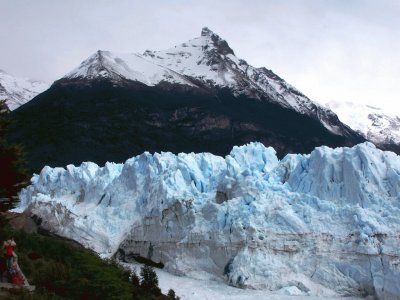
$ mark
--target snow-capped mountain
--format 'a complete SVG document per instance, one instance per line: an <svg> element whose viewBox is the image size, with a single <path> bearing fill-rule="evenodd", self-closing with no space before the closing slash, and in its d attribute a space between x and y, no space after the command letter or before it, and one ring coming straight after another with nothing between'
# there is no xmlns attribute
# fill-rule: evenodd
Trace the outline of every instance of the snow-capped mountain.
<svg viewBox="0 0 400 300"><path fill-rule="evenodd" d="M32 169L38 172L44 165L59 166L87 161L103 164L107 161L122 162L134 155L149 151L155 152L168 151L175 153L184 152L209 152L219 155L227 155L233 146L255 141L274 147L280 157L288 153L308 153L317 146L351 146L364 141L363 137L342 123L332 111L314 103L271 71L264 68L255 68L235 56L228 43L205 27L199 37L165 51L147 51L143 54L121 54L105 51L98 51L65 76L56 82L46 91L13 113L15 121L9 137L11 141L24 144L29 151L28 156Z"/></svg>
<svg viewBox="0 0 400 300"><path fill-rule="evenodd" d="M341 121L349 126L349 127L363 135L366 139L378 145L384 145L395 144L400 145L400 118L396 116L387 113L379 108L368 105L363 105L350 102L344 102L332 101L325 104L336 113Z"/></svg>
<svg viewBox="0 0 400 300"><path fill-rule="evenodd" d="M206 153L193 154L147 153L131 158L123 164L108 163L103 167L90 163L83 163L79 168L69 164L65 169L45 167L40 174L32 177L32 185L22 191L18 210L33 214L44 229L74 240L94 250L104 257L116 256L126 261L140 257L164 264L166 270L181 275L207 272L224 279L233 286L272 290L287 289L298 295L339 296L374 296L380 299L398 299L400 295L400 197L400 157L393 153L379 150L371 143L364 143L351 148L318 147L309 155L290 154L279 161L274 150L259 143L253 143L235 148L225 158Z"/></svg>
<svg viewBox="0 0 400 300"><path fill-rule="evenodd" d="M23 78L16 78L2 70L0 70L0 100L6 100L7 107L11 110L13 110L24 104L29 101L37 95L49 88L49 84L43 81L29 79Z"/></svg>
<svg viewBox="0 0 400 300"><path fill-rule="evenodd" d="M140 82L149 86L153 86L163 81L174 83L192 85L185 77L171 70L145 60L139 54L118 54L107 51L103 51L99 50L93 55L84 61L80 66L69 73L63 78L70 79L90 79L103 78L110 79L116 83L120 82L122 79Z"/></svg>
<svg viewBox="0 0 400 300"><path fill-rule="evenodd" d="M237 58L227 42L206 27L201 30L201 36L169 49L162 51L146 51L142 54L120 54L107 51L99 51L87 59L78 67L66 75L63 79L110 79L116 84L123 79L136 81L151 86L157 85L161 82L165 82L195 86L202 86L222 88L229 88L235 96L244 95L277 103L281 106L312 117L321 121L324 126L333 133L341 135L348 135L348 130L337 119L336 115L329 110L313 102L270 70L264 68L254 68L244 60Z"/></svg>

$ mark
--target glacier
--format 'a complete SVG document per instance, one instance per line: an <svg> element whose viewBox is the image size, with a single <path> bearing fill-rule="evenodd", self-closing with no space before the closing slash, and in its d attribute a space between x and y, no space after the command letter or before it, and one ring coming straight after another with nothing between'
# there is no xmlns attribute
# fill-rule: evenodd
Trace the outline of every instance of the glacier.
<svg viewBox="0 0 400 300"><path fill-rule="evenodd" d="M27 212L35 216L41 227L56 234L76 241L105 258L115 257L128 262L139 257L162 263L167 271L180 275L188 275L200 272L206 272L225 279L228 284L242 288L263 289L275 291L285 289L300 295L327 296L373 296L380 299L400 299L400 157L395 154L379 150L369 142L349 148L318 147L308 155L289 154L279 161L273 148L266 148L262 143L252 143L234 148L225 158L206 153L159 153L151 154L147 152L127 160L124 164L107 163L102 167L88 161L78 166L69 165L65 168L45 168L31 179L31 185L21 191L17 212Z"/></svg>

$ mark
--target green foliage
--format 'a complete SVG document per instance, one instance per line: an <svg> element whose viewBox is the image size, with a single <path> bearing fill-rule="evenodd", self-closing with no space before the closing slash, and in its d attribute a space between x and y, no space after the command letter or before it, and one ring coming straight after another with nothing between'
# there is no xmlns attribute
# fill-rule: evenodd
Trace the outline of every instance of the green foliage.
<svg viewBox="0 0 400 300"><path fill-rule="evenodd" d="M132 284L135 287L139 287L140 285L140 279L138 275L137 275L135 270L133 270L130 276Z"/></svg>
<svg viewBox="0 0 400 300"><path fill-rule="evenodd" d="M24 185L25 186L28 181L28 173L26 169L26 164L23 149L20 145L9 145L6 141L5 136L11 122L8 108L4 100L0 102L0 168L2 176L0 176L0 212L5 211L12 208L16 201L16 195Z"/></svg>
<svg viewBox="0 0 400 300"><path fill-rule="evenodd" d="M141 269L140 273L141 279L140 284L142 288L143 288L150 293L156 295L160 295L161 291L158 286L158 278L156 273L153 268L153 267L146 265L144 265Z"/></svg>
<svg viewBox="0 0 400 300"><path fill-rule="evenodd" d="M90 251L60 239L36 234L28 234L21 231L15 232L8 230L0 230L0 240L13 236L17 244L16 251L19 258L19 264L30 284L36 286L36 290L31 296L20 292L11 299L95 299L137 299L141 300L150 299L170 299L161 293L158 286L149 290L142 286L135 286L129 281L130 274L111 260L103 260ZM158 284L158 280L154 282L154 274L146 268L146 282Z"/></svg>
<svg viewBox="0 0 400 300"><path fill-rule="evenodd" d="M0 242L5 241L3 240L10 238L7 236L10 231L10 227L9 227L7 218L0 212L0 237L2 237L2 240L1 238Z"/></svg>
<svg viewBox="0 0 400 300"><path fill-rule="evenodd" d="M168 293L167 294L168 297L173 300L179 300L180 298L176 296L176 294L174 290L173 289L169 289Z"/></svg>

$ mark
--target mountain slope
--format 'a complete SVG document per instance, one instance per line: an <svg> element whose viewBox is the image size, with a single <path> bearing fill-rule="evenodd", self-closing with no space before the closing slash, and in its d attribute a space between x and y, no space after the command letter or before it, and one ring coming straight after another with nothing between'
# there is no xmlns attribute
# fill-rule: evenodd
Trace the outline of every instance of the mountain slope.
<svg viewBox="0 0 400 300"><path fill-rule="evenodd" d="M9 109L13 110L17 108L30 100L48 88L49 86L48 84L42 81L14 77L2 70L0 70L0 100L7 100L6 103Z"/></svg>
<svg viewBox="0 0 400 300"><path fill-rule="evenodd" d="M340 120L354 130L360 133L367 139L378 145L396 145L400 146L400 119L398 116L390 115L384 111L382 109L367 105L362 105L349 102L342 102L332 101L326 104L326 105L338 115Z"/></svg>
<svg viewBox="0 0 400 300"><path fill-rule="evenodd" d="M44 229L75 240L105 257L117 256L127 262L140 257L163 263L168 271L181 275L204 271L225 279L230 284L235 286L270 290L289 289L300 295L327 296L374 296L379 299L397 299L400 295L399 281L400 211L398 197L400 190L400 157L391 152L382 152L369 142L350 148L317 147L310 155L289 154L280 162L272 148L266 148L259 142L235 148L224 158L207 153L175 155L171 153L153 154L145 153L127 160L125 164L108 163L102 168L93 163L83 163L80 167L46 168L32 178L32 184L20 194L19 210L36 215Z"/></svg>
<svg viewBox="0 0 400 300"><path fill-rule="evenodd" d="M108 79L117 84L123 79L140 82L149 86L153 86L163 82L175 83L198 87L200 85L210 88L229 88L235 96L245 96L275 103L281 106L309 116L322 122L327 129L336 134L343 135L348 135L348 129L340 123L331 111L313 102L270 70L263 68L254 68L241 59L237 58L227 42L206 27L202 29L201 36L170 49L163 51L146 51L142 54L119 54L106 51L99 51L90 57L75 69L66 75L63 79Z"/></svg>
<svg viewBox="0 0 400 300"><path fill-rule="evenodd" d="M23 143L29 151L28 156L32 168L37 172L46 164L57 166L90 160L100 164L110 161L122 162L133 155L148 151L196 152L205 151L225 156L233 146L252 141L258 141L276 148L280 157L289 152L308 153L317 145L350 146L365 140L340 122L335 114L314 103L266 68L257 69L236 58L226 42L207 29L203 29L201 36L181 46L162 52L147 51L143 54L117 54L100 50L54 84L46 91L27 104L12 113L15 122L9 137L12 141Z"/></svg>

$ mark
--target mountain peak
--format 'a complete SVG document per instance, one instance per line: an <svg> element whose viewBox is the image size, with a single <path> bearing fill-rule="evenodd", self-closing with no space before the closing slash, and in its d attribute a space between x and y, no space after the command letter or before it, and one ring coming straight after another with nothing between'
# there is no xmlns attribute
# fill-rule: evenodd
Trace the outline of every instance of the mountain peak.
<svg viewBox="0 0 400 300"><path fill-rule="evenodd" d="M201 36L207 36L212 37L210 36L214 35L216 34L207 27L203 27L201 32Z"/></svg>
<svg viewBox="0 0 400 300"><path fill-rule="evenodd" d="M243 60L237 58L227 42L207 27L203 27L200 36L166 50L160 51L153 51L147 50L142 54L121 54L100 50L80 64L81 65L65 76L67 78L107 79L116 83L124 79L140 82L149 86L155 86L162 82L178 83L189 86L197 86L198 83L214 87L224 87L230 89L235 96L244 95L261 100L277 103L282 106L323 121L326 128L335 134L347 135L347 131L331 111L325 110L318 106L297 90L271 71L265 68L254 68Z"/></svg>
<svg viewBox="0 0 400 300"><path fill-rule="evenodd" d="M233 51L229 46L228 43L215 33L207 27L203 27L201 32L201 36L204 37L210 38L213 44L216 48L219 54L226 55L230 54L235 55Z"/></svg>

